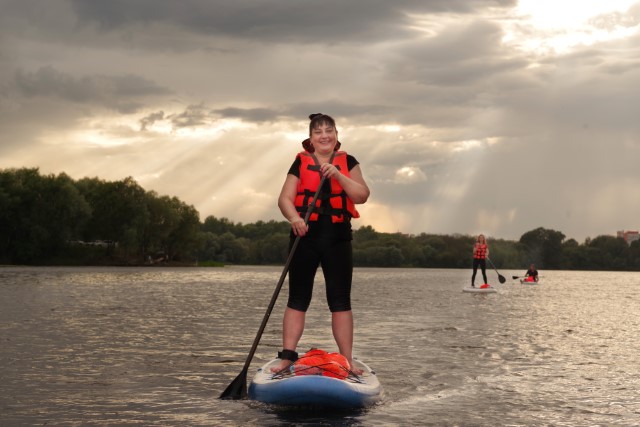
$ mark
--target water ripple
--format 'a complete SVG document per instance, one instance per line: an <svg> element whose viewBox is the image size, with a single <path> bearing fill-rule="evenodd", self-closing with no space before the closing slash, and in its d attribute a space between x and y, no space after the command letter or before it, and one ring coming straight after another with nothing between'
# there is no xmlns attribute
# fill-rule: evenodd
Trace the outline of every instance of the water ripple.
<svg viewBox="0 0 640 427"><path fill-rule="evenodd" d="M640 369L637 363L637 332L640 325L640 282L636 273L546 271L540 286L522 286L518 282L498 284L499 293L486 295L461 293L471 274L466 270L404 269L355 269L353 301L356 326L355 353L376 370L386 392L383 402L366 410L332 414L276 408L249 401L220 401L218 396L241 370L282 270L278 267L172 268L0 268L0 425L278 425L303 424L318 425L638 425ZM320 347L335 351L322 280L318 280L300 349ZM280 326L287 288L285 284L254 358L251 372L280 349Z"/></svg>

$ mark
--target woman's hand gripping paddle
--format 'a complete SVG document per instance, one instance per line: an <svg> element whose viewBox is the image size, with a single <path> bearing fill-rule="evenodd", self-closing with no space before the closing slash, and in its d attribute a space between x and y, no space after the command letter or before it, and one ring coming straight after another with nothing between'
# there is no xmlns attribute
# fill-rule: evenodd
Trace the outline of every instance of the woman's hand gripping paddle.
<svg viewBox="0 0 640 427"><path fill-rule="evenodd" d="M247 375L250 364L255 354L258 345L272 311L274 307L285 278L289 269L294 253L298 245L301 236L298 235L293 243L283 270L259 329L245 362L242 370L238 376L233 380L220 396L220 399L234 400L247 398ZM314 208L322 187L327 177L323 176L312 200L308 207L304 220L306 225ZM332 163L335 154L334 150L328 162Z"/></svg>

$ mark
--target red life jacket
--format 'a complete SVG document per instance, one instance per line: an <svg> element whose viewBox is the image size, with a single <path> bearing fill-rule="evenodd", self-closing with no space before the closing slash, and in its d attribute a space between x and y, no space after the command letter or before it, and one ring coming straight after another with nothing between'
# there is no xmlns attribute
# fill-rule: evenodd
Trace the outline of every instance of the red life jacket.
<svg viewBox="0 0 640 427"><path fill-rule="evenodd" d="M487 250L487 245L485 244L476 244L474 247L474 258L479 259L484 259L486 258Z"/></svg>
<svg viewBox="0 0 640 427"><path fill-rule="evenodd" d="M353 202L347 195L336 179L330 179L331 192L327 193L322 190L316 202L316 206L308 220L317 222L319 214L330 215L333 223L344 222L346 218L359 218L360 216ZM315 156L305 151L298 154L301 162L300 167L300 178L298 184L296 197L294 203L298 212L299 212L303 218L306 214L308 206L311 203L321 181L320 165ZM347 153L342 151L337 151L332 162L343 175L350 177L347 162Z"/></svg>

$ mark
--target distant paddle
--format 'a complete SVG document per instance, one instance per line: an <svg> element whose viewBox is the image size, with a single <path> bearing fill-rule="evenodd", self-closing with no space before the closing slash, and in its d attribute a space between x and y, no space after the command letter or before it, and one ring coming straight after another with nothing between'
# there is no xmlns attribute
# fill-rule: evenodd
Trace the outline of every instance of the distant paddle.
<svg viewBox="0 0 640 427"><path fill-rule="evenodd" d="M501 284L506 282L506 278L499 273L491 260L487 256L487 259L498 275L499 282L501 283Z"/></svg>
<svg viewBox="0 0 640 427"><path fill-rule="evenodd" d="M282 287L295 251L299 243L301 236L297 235L290 251L285 265L266 312L264 316L258 332L254 340L250 351L247 357L242 370L238 376L233 380L220 396L220 399L233 400L242 399L247 397L247 375L249 367L257 349L259 342L264 331L271 313L274 307L280 291ZM323 176L312 200L308 207L304 220L305 224L307 224L326 178L327 177ZM328 162L332 163L335 154L334 150Z"/></svg>

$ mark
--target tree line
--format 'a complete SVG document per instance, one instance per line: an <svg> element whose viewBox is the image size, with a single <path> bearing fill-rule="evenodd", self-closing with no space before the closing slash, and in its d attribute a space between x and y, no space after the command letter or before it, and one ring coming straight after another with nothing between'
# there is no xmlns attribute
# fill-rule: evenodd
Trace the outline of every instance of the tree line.
<svg viewBox="0 0 640 427"><path fill-rule="evenodd" d="M233 264L272 265L284 264L287 257L290 227L287 221L260 221L248 224L236 223L226 218L207 217L201 222L198 210L174 197L164 196L145 190L131 177L111 182L95 178L72 179L66 173L42 175L37 168L0 169L0 263L35 265L142 265L146 264L203 265ZM491 258L497 268L524 269L531 263L542 269L640 271L640 240L629 245L621 238L604 235L579 243L558 231L540 227L523 234L518 241L488 238ZM354 266L378 267L470 268L472 247L476 236L460 235L381 233L368 226L363 226L353 231Z"/></svg>

